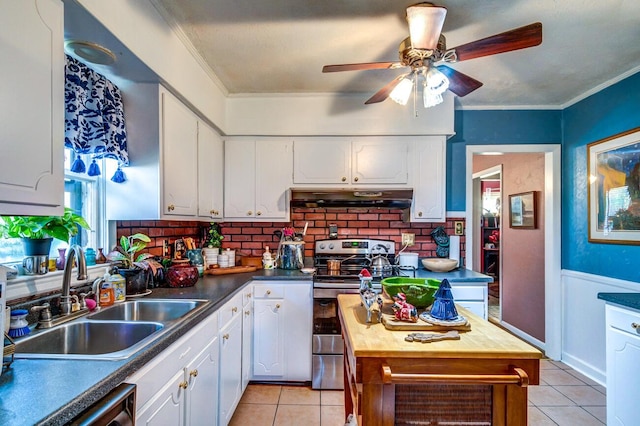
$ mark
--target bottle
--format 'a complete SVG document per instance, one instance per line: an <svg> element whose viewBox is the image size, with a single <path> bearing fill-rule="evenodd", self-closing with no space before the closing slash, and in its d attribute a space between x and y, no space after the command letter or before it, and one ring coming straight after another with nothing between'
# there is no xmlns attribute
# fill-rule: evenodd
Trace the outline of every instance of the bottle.
<svg viewBox="0 0 640 426"><path fill-rule="evenodd" d="M93 248L87 248L85 252L85 256L86 264L87 266L91 266L96 264L96 254Z"/></svg>
<svg viewBox="0 0 640 426"><path fill-rule="evenodd" d="M115 273L109 276L108 282L110 281L114 294L114 303L124 302L126 299L126 280L121 274Z"/></svg>
<svg viewBox="0 0 640 426"><path fill-rule="evenodd" d="M114 304L114 292L111 280L111 276L107 273L104 277L104 281L100 284L99 297L99 302L100 306L110 306Z"/></svg>

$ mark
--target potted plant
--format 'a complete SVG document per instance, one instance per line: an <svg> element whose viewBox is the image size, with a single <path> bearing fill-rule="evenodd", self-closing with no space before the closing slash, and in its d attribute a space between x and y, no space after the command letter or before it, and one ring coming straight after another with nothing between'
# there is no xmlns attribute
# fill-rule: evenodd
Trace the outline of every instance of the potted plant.
<svg viewBox="0 0 640 426"><path fill-rule="evenodd" d="M105 257L112 262L118 262L123 266L117 270L126 279L126 290L128 295L139 294L146 292L152 278L157 274L158 270L162 269L162 265L154 259L152 254L148 253L141 253L136 258L136 254L145 248L151 240L146 234L141 233L137 233L129 236L122 236L120 239L120 244Z"/></svg>
<svg viewBox="0 0 640 426"><path fill-rule="evenodd" d="M222 244L224 237L221 233L219 223L211 222L209 228L207 232L205 241L204 246L206 248L219 250Z"/></svg>
<svg viewBox="0 0 640 426"><path fill-rule="evenodd" d="M65 208L63 216L1 216L0 231L4 238L22 238L25 248L25 253L27 256L48 255L53 237L68 243L71 236L77 235L79 228L90 229L89 225L83 217L76 214L71 208Z"/></svg>

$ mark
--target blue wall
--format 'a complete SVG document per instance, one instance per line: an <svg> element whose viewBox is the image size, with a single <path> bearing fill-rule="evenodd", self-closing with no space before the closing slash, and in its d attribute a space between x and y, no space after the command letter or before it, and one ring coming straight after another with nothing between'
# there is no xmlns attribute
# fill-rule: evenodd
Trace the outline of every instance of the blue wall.
<svg viewBox="0 0 640 426"><path fill-rule="evenodd" d="M562 139L561 127L562 112L558 110L457 110L455 114L455 135L447 142L447 211L465 211L466 171L466 145L539 144L559 144Z"/></svg>
<svg viewBox="0 0 640 426"><path fill-rule="evenodd" d="M562 151L562 216L562 268L632 281L640 282L640 246L592 243L588 242L587 167L586 148L587 144L640 126L640 72L568 108L563 112L564 132Z"/></svg>
<svg viewBox="0 0 640 426"><path fill-rule="evenodd" d="M455 135L447 142L447 211L465 211L466 145L531 144L562 143L562 268L577 271L632 281L640 283L640 245L601 244L588 242L587 169L586 148L587 144L640 126L640 72L561 111L557 110L457 110L455 117Z"/></svg>

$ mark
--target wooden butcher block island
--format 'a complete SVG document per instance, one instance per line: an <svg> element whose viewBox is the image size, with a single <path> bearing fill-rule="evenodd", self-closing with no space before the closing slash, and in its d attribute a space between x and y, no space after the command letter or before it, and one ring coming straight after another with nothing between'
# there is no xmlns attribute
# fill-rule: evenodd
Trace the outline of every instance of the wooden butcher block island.
<svg viewBox="0 0 640 426"><path fill-rule="evenodd" d="M359 426L385 425L422 425L455 424L527 426L527 385L539 385L539 361L542 356L540 351L487 321L458 306L458 313L466 317L471 327L471 331L460 331L460 340L445 340L427 343L404 341L410 331L391 331L375 320L371 324L366 324L366 311L358 294L338 295L339 311L345 345L344 379L345 387L345 414L357 414Z"/></svg>

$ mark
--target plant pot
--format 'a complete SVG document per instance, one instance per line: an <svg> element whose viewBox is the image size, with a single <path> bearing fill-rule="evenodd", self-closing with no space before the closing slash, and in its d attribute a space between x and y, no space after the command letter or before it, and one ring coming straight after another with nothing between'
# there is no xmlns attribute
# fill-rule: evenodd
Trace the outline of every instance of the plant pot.
<svg viewBox="0 0 640 426"><path fill-rule="evenodd" d="M134 295L146 293L151 282L151 272L146 270L137 268L125 269L117 268L117 273L124 277L126 282L126 295Z"/></svg>
<svg viewBox="0 0 640 426"><path fill-rule="evenodd" d="M53 238L34 239L26 238L22 239L25 256L48 256L49 254Z"/></svg>

